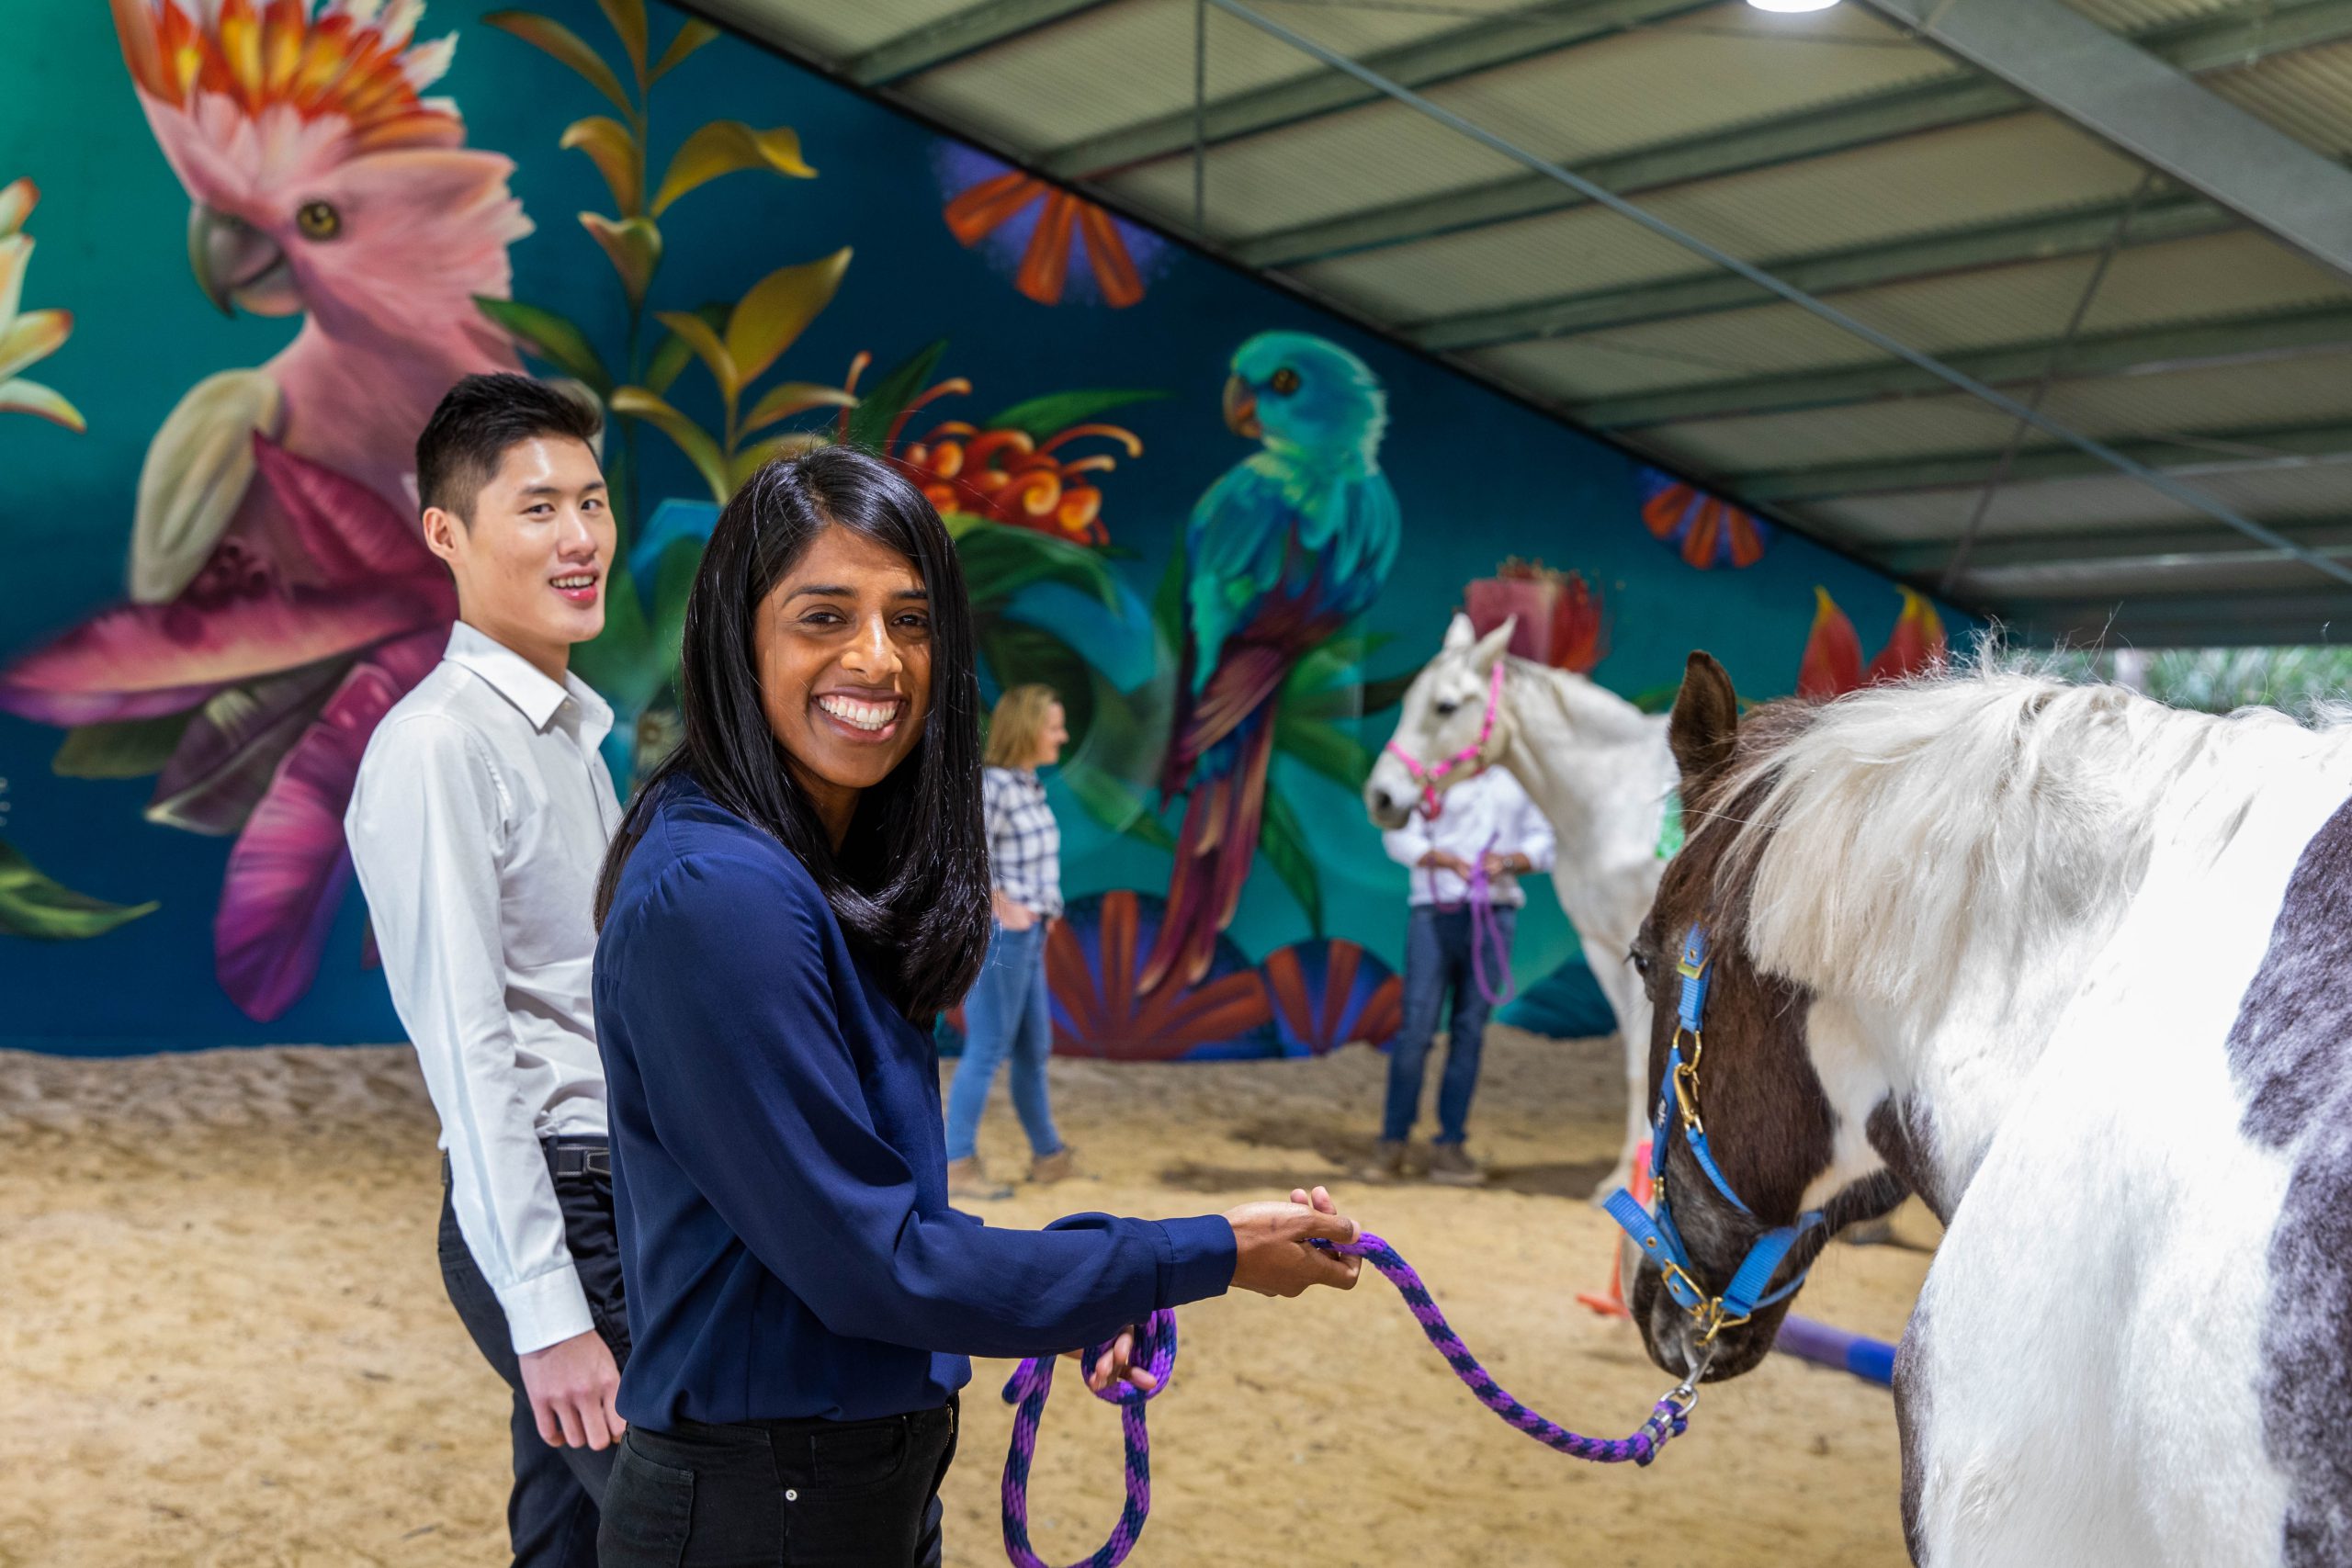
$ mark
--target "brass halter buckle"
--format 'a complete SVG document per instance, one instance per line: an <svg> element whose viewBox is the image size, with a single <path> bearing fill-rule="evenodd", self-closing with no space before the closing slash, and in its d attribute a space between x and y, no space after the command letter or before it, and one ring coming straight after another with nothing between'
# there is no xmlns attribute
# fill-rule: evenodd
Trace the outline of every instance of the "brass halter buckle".
<svg viewBox="0 0 2352 1568"><path fill-rule="evenodd" d="M1687 1039L1690 1048L1687 1058L1679 1062L1675 1070L1674 1088L1677 1106L1686 1135L1703 1131L1699 1107L1698 1089L1698 1070L1703 1045L1702 1032L1678 1029L1677 1044Z"/></svg>
<svg viewBox="0 0 2352 1568"><path fill-rule="evenodd" d="M1722 1298L1716 1297L1705 1299L1701 1307L1691 1312L1699 1336L1698 1343L1702 1347L1711 1347L1722 1330L1748 1323L1750 1314L1731 1315L1726 1314Z"/></svg>
<svg viewBox="0 0 2352 1568"><path fill-rule="evenodd" d="M1697 1333L1697 1344L1702 1347L1711 1347L1723 1330L1748 1323L1751 1314L1731 1314L1726 1312L1723 1299L1710 1294L1680 1265L1667 1259L1660 1264L1662 1274L1679 1282L1699 1300L1697 1305L1684 1308Z"/></svg>

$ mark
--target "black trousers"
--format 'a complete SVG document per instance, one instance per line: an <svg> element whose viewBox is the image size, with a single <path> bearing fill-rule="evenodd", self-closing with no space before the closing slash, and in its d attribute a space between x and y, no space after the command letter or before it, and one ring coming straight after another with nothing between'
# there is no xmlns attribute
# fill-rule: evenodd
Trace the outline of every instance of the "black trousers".
<svg viewBox="0 0 2352 1568"><path fill-rule="evenodd" d="M509 1533L516 1568L595 1568L600 1506L617 1450L550 1446L540 1437L521 1378L505 1314L460 1232L448 1192L447 1160L438 1240L439 1262L449 1298L483 1357L514 1392L510 1417L514 1480L508 1505ZM609 1173L554 1174L559 1148L582 1146L569 1140L548 1145L555 1190L564 1214L566 1238L590 1308L592 1322L621 1367L626 1365L630 1348Z"/></svg>
<svg viewBox="0 0 2352 1568"><path fill-rule="evenodd" d="M602 1568L937 1568L943 1560L940 1487L956 1450L957 1405L954 1399L938 1409L864 1421L786 1420L716 1425L680 1421L662 1433L633 1426L625 1437L607 1492L600 1542Z"/></svg>

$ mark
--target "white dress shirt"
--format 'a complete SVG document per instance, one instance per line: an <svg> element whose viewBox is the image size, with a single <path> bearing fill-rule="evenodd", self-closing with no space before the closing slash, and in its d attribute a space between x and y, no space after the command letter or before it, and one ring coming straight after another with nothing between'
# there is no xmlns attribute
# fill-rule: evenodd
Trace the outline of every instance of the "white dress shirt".
<svg viewBox="0 0 2352 1568"><path fill-rule="evenodd" d="M1383 845L1392 859L1410 868L1410 903L1415 906L1463 904L1470 896L1467 880L1450 870L1419 866L1422 857L1432 850L1447 851L1475 866L1484 852L1524 855L1534 871L1548 871L1554 864L1556 848L1554 829L1513 776L1503 769L1488 769L1446 789L1441 796L1442 813L1432 822L1416 811L1404 827L1383 833ZM1499 907L1522 908L1526 897L1515 876L1498 874L1489 880L1489 902Z"/></svg>
<svg viewBox="0 0 2352 1568"><path fill-rule="evenodd" d="M592 1014L593 893L620 809L598 747L613 724L610 707L574 675L559 684L512 651L461 621L454 627L444 660L382 719L367 746L345 822L395 1008L418 1055L449 1159L454 1213L474 1258L503 1305L517 1354L541 1348L592 1328L540 1139L606 1134L605 1087Z"/></svg>

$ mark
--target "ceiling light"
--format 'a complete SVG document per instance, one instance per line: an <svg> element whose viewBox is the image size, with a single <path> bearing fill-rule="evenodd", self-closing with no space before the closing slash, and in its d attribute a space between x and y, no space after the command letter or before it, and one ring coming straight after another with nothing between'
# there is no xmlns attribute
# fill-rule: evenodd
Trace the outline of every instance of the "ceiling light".
<svg viewBox="0 0 2352 1568"><path fill-rule="evenodd" d="M1837 4L1838 0L1747 0L1752 7L1768 12L1786 14L1814 12L1826 9Z"/></svg>

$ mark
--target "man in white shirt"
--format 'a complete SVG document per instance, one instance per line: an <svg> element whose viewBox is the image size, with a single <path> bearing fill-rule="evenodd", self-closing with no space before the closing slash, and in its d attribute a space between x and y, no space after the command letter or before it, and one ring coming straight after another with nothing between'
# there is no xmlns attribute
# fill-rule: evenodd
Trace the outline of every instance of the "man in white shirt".
<svg viewBox="0 0 2352 1568"><path fill-rule="evenodd" d="M1422 1094L1426 1063L1447 992L1453 993L1453 1010L1438 1108L1439 1126L1428 1172L1433 1180L1472 1186L1484 1179L1464 1147L1466 1119L1477 1080L1484 1030L1493 1002L1507 994L1515 918L1525 900L1518 877L1551 868L1556 849L1553 829L1510 773L1488 769L1446 790L1434 820L1418 813L1382 838L1388 856L1409 868L1411 909L1405 971L1402 1028L1392 1044L1381 1138L1372 1175L1392 1179L1405 1174L1408 1144Z"/></svg>
<svg viewBox="0 0 2352 1568"><path fill-rule="evenodd" d="M442 1126L445 1190L438 1254L448 1294L482 1353L514 1391L509 1528L517 1568L594 1568L601 1497L623 1423L614 1404L628 1342L614 1219L603 1073L592 1014L593 895L619 808L598 747L614 722L608 705L567 669L571 646L598 635L616 533L595 449L599 415L554 388L516 375L469 376L447 395L418 441L417 474L424 541L454 573L460 612L444 660L378 725L365 753L345 825L395 1007L414 1046Z"/></svg>

